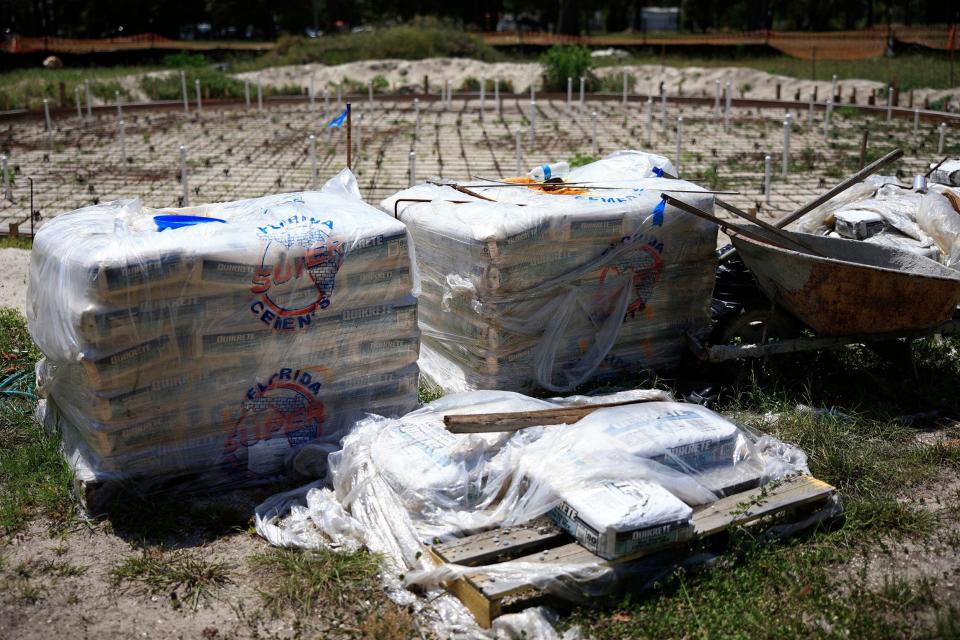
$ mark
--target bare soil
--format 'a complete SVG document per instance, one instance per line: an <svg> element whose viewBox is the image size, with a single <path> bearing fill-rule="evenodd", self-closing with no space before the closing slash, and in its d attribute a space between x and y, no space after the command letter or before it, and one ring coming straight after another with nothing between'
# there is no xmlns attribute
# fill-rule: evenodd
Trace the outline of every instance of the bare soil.
<svg viewBox="0 0 960 640"><path fill-rule="evenodd" d="M26 295L30 258L30 254L28 250L13 248L0 249L0 291L0 307L12 307L25 314L26 304Z"/></svg>

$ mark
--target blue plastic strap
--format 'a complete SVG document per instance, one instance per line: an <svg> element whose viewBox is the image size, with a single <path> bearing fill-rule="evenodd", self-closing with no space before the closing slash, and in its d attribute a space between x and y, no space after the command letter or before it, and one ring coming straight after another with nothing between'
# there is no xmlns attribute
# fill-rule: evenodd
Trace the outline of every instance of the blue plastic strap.
<svg viewBox="0 0 960 640"><path fill-rule="evenodd" d="M652 222L654 226L662 226L664 219L664 214L666 203L663 199L656 206L653 211L653 220Z"/></svg>
<svg viewBox="0 0 960 640"><path fill-rule="evenodd" d="M154 221L157 227L158 233L168 229L175 229L207 223L215 222L226 223L226 221L222 219L208 217L184 215L159 215L154 217Z"/></svg>

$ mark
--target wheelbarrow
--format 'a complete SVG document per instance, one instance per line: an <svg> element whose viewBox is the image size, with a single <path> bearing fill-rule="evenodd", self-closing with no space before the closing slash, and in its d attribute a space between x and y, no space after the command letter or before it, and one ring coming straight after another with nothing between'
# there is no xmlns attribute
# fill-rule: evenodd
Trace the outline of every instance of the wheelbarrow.
<svg viewBox="0 0 960 640"><path fill-rule="evenodd" d="M785 231L769 225L734 225L697 209L696 214L713 219L727 230L737 254L770 304L767 310L755 305L736 316L732 322L719 322L708 344L688 334L688 343L699 358L712 362L838 347L849 344L888 344L899 339L960 332L960 316L956 315L960 296L960 273L932 260L902 250L868 243ZM683 202L681 208L688 211L693 208ZM676 206L675 198L664 196Z"/></svg>

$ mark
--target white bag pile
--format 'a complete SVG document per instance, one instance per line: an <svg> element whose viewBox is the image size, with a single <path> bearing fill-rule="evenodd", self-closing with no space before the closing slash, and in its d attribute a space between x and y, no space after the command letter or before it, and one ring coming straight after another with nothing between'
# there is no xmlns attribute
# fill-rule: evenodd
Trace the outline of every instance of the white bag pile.
<svg viewBox="0 0 960 640"><path fill-rule="evenodd" d="M419 337L414 276L406 230L401 223L361 202L353 175L344 171L318 192L295 193L177 210L148 210L134 199L90 207L54 218L38 232L33 248L28 306L29 330L46 357L37 368L41 389L48 397L47 419L62 430L68 454L81 480L133 479L145 487L189 475L206 486L237 485L276 478L288 472L290 454L309 441L336 443L361 414L402 415L417 405Z"/></svg>
<svg viewBox="0 0 960 640"><path fill-rule="evenodd" d="M802 232L841 238L854 239L894 248L932 259L952 268L960 268L960 188L930 182L926 192L918 192L901 184L897 177L873 175L831 199L794 223L796 229ZM864 224L852 225L850 221L863 221Z"/></svg>
<svg viewBox="0 0 960 640"><path fill-rule="evenodd" d="M469 189L475 196L444 186L423 184L396 194L380 203L385 212L397 212L414 239L423 288L420 321L423 334L421 369L446 390L543 388L565 392L593 377L633 369L670 368L684 352L684 331L699 331L709 326L709 305L715 274L716 226L664 204L659 196L665 189L681 190L680 198L711 212L713 197L692 183L657 177L661 170L673 172L672 164L662 157L629 150L572 171L565 180L592 186L555 193L488 182Z"/></svg>
<svg viewBox="0 0 960 640"><path fill-rule="evenodd" d="M701 406L674 402L661 390L636 390L615 395L542 400L511 392L477 391L446 396L396 420L372 416L361 422L343 441L343 450L330 455L329 485L322 481L270 499L257 509L257 531L275 545L315 547L330 544L352 548L364 545L387 556L391 574L404 574L412 581L431 578L410 577L412 571L432 570L433 562L423 557L421 544L456 538L499 525L507 537L510 528L546 515L599 557L614 558L660 547L693 537L693 508L808 470L803 452L772 437L754 433ZM446 415L543 410L569 404L638 402L599 409L575 423L527 428L513 433L453 434L443 424ZM524 564L524 580L537 581L536 566ZM289 508L305 498L306 508ZM557 565L547 564L543 569L557 573Z"/></svg>

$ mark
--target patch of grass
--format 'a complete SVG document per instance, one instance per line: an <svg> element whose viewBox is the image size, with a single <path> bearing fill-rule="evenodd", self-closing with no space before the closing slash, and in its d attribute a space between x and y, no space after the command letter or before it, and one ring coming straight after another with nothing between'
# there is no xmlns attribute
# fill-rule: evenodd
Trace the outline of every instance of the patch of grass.
<svg viewBox="0 0 960 640"><path fill-rule="evenodd" d="M264 604L272 614L279 616L284 610L293 610L305 616L319 609L330 611L366 600L383 598L382 589L378 580L379 558L368 552L340 553L325 549L314 551L272 548L268 552L253 557L250 562L261 579L261 594Z"/></svg>
<svg viewBox="0 0 960 640"><path fill-rule="evenodd" d="M188 100L192 102L196 99L195 83L199 79L204 97L217 98L240 98L244 96L244 82L215 69L204 67L186 67L182 69L186 80L186 88ZM141 88L151 100L177 100L182 99L182 84L179 71L175 71L164 75L144 76L140 79ZM268 87L264 86L264 94L269 93Z"/></svg>
<svg viewBox="0 0 960 640"><path fill-rule="evenodd" d="M85 104L83 81L90 80L91 94L110 101L114 100L114 91L120 90L122 96L128 98L128 93L116 79L127 75L144 73L155 68L149 67L92 67L90 68L44 69L31 68L8 71L0 74L0 110L15 109L42 109L42 101L45 97L50 100L52 106L58 105L60 96L59 85L64 83L66 104L60 106L73 108L75 101L75 89L79 87L81 101Z"/></svg>
<svg viewBox="0 0 960 640"><path fill-rule="evenodd" d="M49 576L61 578L81 576L86 573L88 567L71 564L65 561L57 561L46 559L40 560L32 560L20 564L15 570L17 576L27 579L37 576Z"/></svg>
<svg viewBox="0 0 960 640"><path fill-rule="evenodd" d="M17 237L3 236L0 239L0 249L11 248L16 248L28 250L32 249L32 238L21 236Z"/></svg>
<svg viewBox="0 0 960 640"><path fill-rule="evenodd" d="M722 557L711 567L695 575L679 570L655 584L649 592L628 596L613 613L584 610L576 611L568 622L582 625L588 634L596 638L724 637L737 638L788 638L835 637L880 638L922 636L931 631L923 614L949 610L949 604L939 604L931 596L930 582L899 583L893 587L871 588L864 574L842 576L842 562L849 559L827 542L816 540L786 546L749 543Z"/></svg>
<svg viewBox="0 0 960 640"><path fill-rule="evenodd" d="M162 60L163 66L168 67L178 68L185 67L202 67L208 64L207 58L201 53L191 53L187 51L181 51L177 53L165 55Z"/></svg>
<svg viewBox="0 0 960 640"><path fill-rule="evenodd" d="M568 163L572 169L573 168L583 166L598 161L601 157L578 152L574 156L568 159Z"/></svg>
<svg viewBox="0 0 960 640"><path fill-rule="evenodd" d="M332 65L364 60L395 58L410 60L437 57L449 57L468 58L490 61L502 60L503 56L477 38L459 29L453 28L438 21L425 19L405 25L381 28L366 32L331 35L313 39L296 36L281 36L275 48L254 62L238 64L238 68L251 69L280 65L319 62Z"/></svg>
<svg viewBox="0 0 960 640"><path fill-rule="evenodd" d="M953 339L915 341L914 350L920 380L911 381L903 363L891 362L861 348L770 359L767 364L754 366L748 380L719 408L744 424L799 446L807 455L812 474L837 486L845 512L845 525L834 530L819 530L802 539L760 544L745 533L733 532L731 543L710 567L694 573L678 571L655 584L651 590L631 593L614 612L578 609L567 622L581 624L588 635L598 638L717 637L774 638L841 637L875 638L947 636L958 628L958 610L940 595L933 579L905 580L887 574L882 552L893 540L910 539L925 541L939 534L939 517L914 501L916 491L960 470L960 450L938 445L921 444L905 416L937 408L946 416L955 416L960 402L952 391L960 374L959 344ZM948 439L960 430L945 423ZM881 584L876 581L877 569L885 578Z"/></svg>
<svg viewBox="0 0 960 640"><path fill-rule="evenodd" d="M38 516L47 516L55 528L64 527L74 519L74 510L70 492L72 475L60 451L59 440L55 435L47 434L33 418L35 403L29 397L32 386L32 368L41 355L30 338L25 321L17 310L0 307L0 381L18 374L18 380L5 388L18 394L0 393L0 533L10 535L22 529L28 521Z"/></svg>
<svg viewBox="0 0 960 640"><path fill-rule="evenodd" d="M205 561L184 551L168 552L161 549L144 549L140 555L126 559L110 571L114 586L138 586L153 594L164 594L169 597L171 606L178 610L185 603L195 610L201 599L213 597L220 588L231 582L229 567L225 563Z"/></svg>

